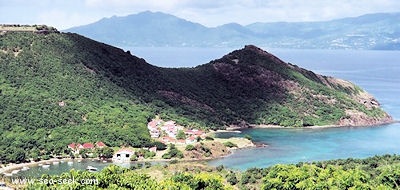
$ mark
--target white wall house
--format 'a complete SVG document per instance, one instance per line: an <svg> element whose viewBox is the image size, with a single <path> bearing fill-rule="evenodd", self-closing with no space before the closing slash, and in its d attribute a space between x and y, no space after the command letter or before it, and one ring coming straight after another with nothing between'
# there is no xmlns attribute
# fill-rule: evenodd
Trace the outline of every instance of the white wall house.
<svg viewBox="0 0 400 190"><path fill-rule="evenodd" d="M112 160L115 162L130 162L130 159L134 153L135 152L127 148L123 148L119 150L118 150L113 156Z"/></svg>
<svg viewBox="0 0 400 190"><path fill-rule="evenodd" d="M155 130L151 130L149 131L150 133L151 138L158 138L160 135L160 131L156 129Z"/></svg>

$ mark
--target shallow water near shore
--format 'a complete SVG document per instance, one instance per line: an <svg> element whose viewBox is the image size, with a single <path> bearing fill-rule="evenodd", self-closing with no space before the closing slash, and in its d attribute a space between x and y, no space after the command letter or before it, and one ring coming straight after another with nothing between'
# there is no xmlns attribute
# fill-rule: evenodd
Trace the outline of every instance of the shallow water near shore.
<svg viewBox="0 0 400 190"><path fill-rule="evenodd" d="M305 162L345 158L363 158L376 155L391 154L400 154L400 122L387 125L367 127L351 127L316 129L253 129L243 130L242 134L232 133L228 133L220 134L219 137L242 136L247 134L253 137L254 141L267 144L270 146L256 149L239 150L226 158L210 161L209 164L214 165L223 165L227 167L242 170L252 167L267 167L275 164L284 163L292 163ZM381 104L382 108L386 111L396 120L400 119L400 51L351 51L337 50L333 51L327 50L275 50L278 57L285 61L293 63L320 74L336 77L351 81L373 95Z"/></svg>
<svg viewBox="0 0 400 190"><path fill-rule="evenodd" d="M290 163L305 162L344 158L363 158L376 155L389 154L400 154L400 146L399 142L400 136L400 123L382 126L370 127L351 127L337 128L315 129L253 129L243 130L242 134L234 133L225 133L218 136L223 137L250 135L254 141L267 144L269 146L252 149L238 150L228 157L208 162L212 165L223 165L230 168L244 170L251 167L265 167L280 163Z"/></svg>

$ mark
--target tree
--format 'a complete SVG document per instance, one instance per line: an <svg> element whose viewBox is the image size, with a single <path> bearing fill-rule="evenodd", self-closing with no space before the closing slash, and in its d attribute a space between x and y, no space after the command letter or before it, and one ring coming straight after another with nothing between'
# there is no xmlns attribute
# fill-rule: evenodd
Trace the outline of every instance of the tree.
<svg viewBox="0 0 400 190"><path fill-rule="evenodd" d="M105 148L98 148L96 149L96 153L97 153L99 158L107 158L105 159L111 158L113 157L114 151L112 148L108 147L103 147Z"/></svg>
<svg viewBox="0 0 400 190"><path fill-rule="evenodd" d="M230 148L235 147L239 147L237 145L229 141L226 142L222 144L225 144L223 145Z"/></svg>
<svg viewBox="0 0 400 190"><path fill-rule="evenodd" d="M170 146L168 152L163 155L162 158L166 159L170 159L175 157L179 158L183 158L184 157L182 152L176 148L174 144L170 144Z"/></svg>
<svg viewBox="0 0 400 190"><path fill-rule="evenodd" d="M247 134L243 137L249 140L252 140L252 137L249 135Z"/></svg>
<svg viewBox="0 0 400 190"><path fill-rule="evenodd" d="M232 185L234 185L238 183L238 180L235 173L231 171L226 175L226 178L227 182L231 184Z"/></svg>
<svg viewBox="0 0 400 190"><path fill-rule="evenodd" d="M136 154L133 154L132 156L131 154L130 161L137 161L138 160L138 156L137 158Z"/></svg>
<svg viewBox="0 0 400 190"><path fill-rule="evenodd" d="M86 149L82 149L82 151L81 149L79 153L82 158L88 158L88 154L87 156L88 150Z"/></svg>
<svg viewBox="0 0 400 190"><path fill-rule="evenodd" d="M150 151L146 150L148 151L145 151L144 156L144 158L151 158L155 156L157 154L154 152Z"/></svg>
<svg viewBox="0 0 400 190"><path fill-rule="evenodd" d="M153 145L157 147L157 150L165 150L167 147L168 146L163 143L158 141L156 141L152 144L155 144Z"/></svg>
<svg viewBox="0 0 400 190"><path fill-rule="evenodd" d="M17 148L16 147L13 151L8 153L9 154L8 156L9 160L14 161L17 163L19 163L24 162L26 158L25 151L21 149Z"/></svg>
<svg viewBox="0 0 400 190"><path fill-rule="evenodd" d="M192 145L190 144L186 146L185 149L186 151L190 151L195 150L195 147Z"/></svg>
<svg viewBox="0 0 400 190"><path fill-rule="evenodd" d="M186 139L186 135L183 130L179 130L176 136L176 138L180 140L185 139Z"/></svg>

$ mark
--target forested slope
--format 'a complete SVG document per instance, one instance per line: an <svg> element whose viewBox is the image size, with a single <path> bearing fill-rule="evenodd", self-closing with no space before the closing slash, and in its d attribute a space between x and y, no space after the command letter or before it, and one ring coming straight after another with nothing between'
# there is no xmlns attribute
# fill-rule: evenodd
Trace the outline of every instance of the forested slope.
<svg viewBox="0 0 400 190"><path fill-rule="evenodd" d="M2 161L21 161L25 158L51 154L59 154L63 152L68 144L72 142L91 142L102 141L111 146L119 146L123 144L135 146L142 146L151 142L146 126L148 119L153 117L154 113L142 103L136 102L134 98L107 77L90 69L90 63L112 62L114 58L96 54L91 57L86 56L91 52L86 52L76 47L83 46L76 41L73 35L61 34L53 34L45 35L26 32L6 33L0 37L0 128L1 132L0 155ZM109 51L119 52L118 50L107 46ZM101 53L101 45L99 45L100 50L96 53ZM132 58L126 61L137 61ZM98 57L94 61L93 57Z"/></svg>
<svg viewBox="0 0 400 190"><path fill-rule="evenodd" d="M250 45L209 63L192 68L161 68L150 65L146 61L120 49L72 33L54 33L44 34L29 32L3 32L0 37L0 129L1 134L0 153L2 161L21 161L28 157L65 153L66 145L72 142L89 142L102 141L111 146L129 145L134 146L148 146L152 144L146 126L147 122L158 114L164 119L172 119L181 125L215 129L235 124L270 124L294 127L335 124L340 125L369 125L391 121L390 117L379 107L379 103L364 91L349 82L330 77L322 76L282 61L278 58L256 47Z"/></svg>

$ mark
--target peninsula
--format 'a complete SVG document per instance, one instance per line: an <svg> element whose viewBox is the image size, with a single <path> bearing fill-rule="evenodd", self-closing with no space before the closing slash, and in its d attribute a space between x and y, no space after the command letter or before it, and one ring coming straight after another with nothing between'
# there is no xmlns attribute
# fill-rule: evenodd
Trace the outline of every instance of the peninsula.
<svg viewBox="0 0 400 190"><path fill-rule="evenodd" d="M4 163L15 162L24 162L30 158L41 158L68 154L70 151L66 145L76 142L96 142L101 141L111 147L127 146L136 147L151 147L160 142L151 137L146 124L157 115L166 120L171 120L180 125L198 129L209 130L223 129L229 126L270 125L278 125L288 127L300 127L330 125L341 125L346 126L382 124L392 121L391 117L380 108L379 102L365 91L348 81L320 75L281 60L275 56L253 45L249 45L203 65L192 68L162 68L151 65L144 60L120 49L73 33L45 32L36 32L37 28L26 31L2 28L0 42L0 129L1 134L0 147L0 161Z"/></svg>

